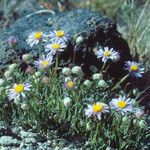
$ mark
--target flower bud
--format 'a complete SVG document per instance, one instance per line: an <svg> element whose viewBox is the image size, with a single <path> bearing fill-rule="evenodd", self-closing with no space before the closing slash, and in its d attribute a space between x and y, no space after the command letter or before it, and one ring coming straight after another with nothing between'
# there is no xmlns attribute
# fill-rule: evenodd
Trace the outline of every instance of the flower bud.
<svg viewBox="0 0 150 150"><path fill-rule="evenodd" d="M79 66L74 66L71 70L73 74L77 74L76 75L84 73L82 71L82 68Z"/></svg>
<svg viewBox="0 0 150 150"><path fill-rule="evenodd" d="M90 70L94 73L96 73L98 70L95 66L91 65L90 68Z"/></svg>
<svg viewBox="0 0 150 150"><path fill-rule="evenodd" d="M9 70L14 71L14 69L16 69L18 65L16 63L12 63L14 64L9 65Z"/></svg>
<svg viewBox="0 0 150 150"><path fill-rule="evenodd" d="M112 148L108 146L106 149L107 150L112 150Z"/></svg>
<svg viewBox="0 0 150 150"><path fill-rule="evenodd" d="M16 45L17 41L15 36L10 36L7 40L8 45L13 48L16 48Z"/></svg>
<svg viewBox="0 0 150 150"><path fill-rule="evenodd" d="M98 73L95 73L93 76L93 80L98 80L102 79L102 74Z"/></svg>
<svg viewBox="0 0 150 150"><path fill-rule="evenodd" d="M7 80L8 79L11 77L12 73L12 71L11 70L7 70L4 74L4 76Z"/></svg>
<svg viewBox="0 0 150 150"><path fill-rule="evenodd" d="M103 80L100 80L98 83L98 87L107 88L108 87L107 83Z"/></svg>
<svg viewBox="0 0 150 150"><path fill-rule="evenodd" d="M69 97L65 97L63 101L64 102L64 106L69 107L67 106L71 106L71 98Z"/></svg>
<svg viewBox="0 0 150 150"><path fill-rule="evenodd" d="M36 77L40 77L41 76L41 72L36 72L35 75Z"/></svg>
<svg viewBox="0 0 150 150"><path fill-rule="evenodd" d="M122 119L123 123L127 123L128 121L128 117L126 116L125 115Z"/></svg>
<svg viewBox="0 0 150 150"><path fill-rule="evenodd" d="M70 68L65 67L62 69L62 73L65 75L69 75L71 72Z"/></svg>
<svg viewBox="0 0 150 150"><path fill-rule="evenodd" d="M92 82L89 80L85 80L83 84L84 86L89 87L91 86Z"/></svg>
<svg viewBox="0 0 150 150"><path fill-rule="evenodd" d="M89 121L86 125L86 130L91 130L91 123Z"/></svg>
<svg viewBox="0 0 150 150"><path fill-rule="evenodd" d="M45 76L43 79L43 83L47 85L50 83L50 78Z"/></svg>
<svg viewBox="0 0 150 150"><path fill-rule="evenodd" d="M139 123L139 127L144 129L147 128L147 124L144 120L140 120Z"/></svg>
<svg viewBox="0 0 150 150"><path fill-rule="evenodd" d="M72 79L69 77L65 77L65 82L66 82Z"/></svg>
<svg viewBox="0 0 150 150"><path fill-rule="evenodd" d="M144 115L144 111L143 110L139 108L139 109L136 110L135 115L138 119L142 118Z"/></svg>
<svg viewBox="0 0 150 150"><path fill-rule="evenodd" d="M22 104L21 107L23 110L27 110L28 109L28 105L26 104Z"/></svg>
<svg viewBox="0 0 150 150"><path fill-rule="evenodd" d="M0 86L3 86L5 82L5 80L1 78L0 79Z"/></svg>
<svg viewBox="0 0 150 150"><path fill-rule="evenodd" d="M26 73L28 73L32 75L35 74L35 71L33 67L29 65L26 70Z"/></svg>
<svg viewBox="0 0 150 150"><path fill-rule="evenodd" d="M32 54L27 53L29 54L24 54L22 57L22 59L26 62L30 62L32 59Z"/></svg>
<svg viewBox="0 0 150 150"><path fill-rule="evenodd" d="M76 40L76 44L79 44L83 42L83 37L82 36L78 36Z"/></svg>

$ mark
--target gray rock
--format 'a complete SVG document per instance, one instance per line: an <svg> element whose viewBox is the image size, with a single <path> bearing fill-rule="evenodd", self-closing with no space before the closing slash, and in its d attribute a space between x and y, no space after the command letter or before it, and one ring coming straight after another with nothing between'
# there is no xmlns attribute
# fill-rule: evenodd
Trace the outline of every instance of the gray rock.
<svg viewBox="0 0 150 150"><path fill-rule="evenodd" d="M32 51L36 56L37 52L37 47L31 48L26 44L26 40L29 34L33 31L40 30L46 32L61 28L66 33L70 34L72 39L67 48L61 55L62 61L67 62L70 58L72 61L73 55L73 49L76 50L76 59L75 64L79 65L83 64L83 69L87 76L90 75L90 65L94 65L99 68L103 65L96 58L96 57L91 50L98 44L104 46L112 47L116 50L120 52L121 58L117 63L113 63L108 70L109 75L112 77L119 78L125 74L124 68L124 62L131 59L129 48L127 42L122 38L120 33L118 33L115 22L106 17L101 15L101 14L82 9L76 9L68 12L58 13L54 15L50 13L46 14L45 13L21 18L13 25L8 29L0 33L0 40L3 41L11 35L17 36L17 47L16 51L19 56L30 51ZM2 49L0 52L1 53L0 58L0 67L5 68L7 64L14 60L14 56L12 51L11 57L7 55L8 51L7 49ZM78 36L83 37L83 41L78 43L75 42Z"/></svg>
<svg viewBox="0 0 150 150"><path fill-rule="evenodd" d="M13 138L9 136L3 136L1 137L0 138L0 145L5 146L19 146L20 145L20 141L18 141L18 140Z"/></svg>

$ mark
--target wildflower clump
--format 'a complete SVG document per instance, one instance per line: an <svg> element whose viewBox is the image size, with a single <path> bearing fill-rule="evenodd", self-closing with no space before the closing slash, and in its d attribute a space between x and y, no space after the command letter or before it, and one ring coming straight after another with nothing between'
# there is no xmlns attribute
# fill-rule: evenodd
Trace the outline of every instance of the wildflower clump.
<svg viewBox="0 0 150 150"><path fill-rule="evenodd" d="M27 42L31 47L36 46L42 47L44 45L44 50L39 51L39 59L35 60L31 59L30 55L23 55L22 59L27 63L27 68L23 73L16 63L8 67L0 81L0 107L1 105L0 113L2 114L0 117L7 122L15 122L24 125L35 126L37 131L38 131L44 135L49 135L50 130L54 128L59 131L61 131L61 137L72 136L79 136L83 139L83 143L74 146L86 149L108 149L108 147L114 149L141 149L147 146L145 142L148 139L142 135L149 136L148 132L147 119L148 117L136 100L136 93L134 96L130 90L127 94L120 86L120 82L115 85L115 89L111 79L105 80L103 78L103 72L106 68L102 66L102 70L98 70L91 75L91 77L86 78L83 71L82 66L72 65L60 66L59 55L65 51L69 37L63 30L56 30L48 33L40 32L34 32L28 37ZM104 64L109 63L114 63L119 60L120 56L119 53L112 48L105 47L100 50L98 46L96 55ZM128 74L125 76L141 77L143 72L138 63L132 62L128 62L124 64ZM9 109L5 108L9 105ZM133 105L133 101L136 103Z"/></svg>

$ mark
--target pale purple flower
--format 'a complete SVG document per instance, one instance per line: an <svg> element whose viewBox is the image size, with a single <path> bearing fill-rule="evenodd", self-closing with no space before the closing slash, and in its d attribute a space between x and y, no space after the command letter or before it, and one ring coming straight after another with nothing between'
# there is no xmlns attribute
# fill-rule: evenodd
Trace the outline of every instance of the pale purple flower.
<svg viewBox="0 0 150 150"><path fill-rule="evenodd" d="M31 33L26 41L28 45L29 43L30 47L34 47L33 46L38 44L41 40L43 35L43 33L39 31L35 32L33 32Z"/></svg>
<svg viewBox="0 0 150 150"><path fill-rule="evenodd" d="M52 60L53 62L53 56L52 55L44 56L43 54L42 58L41 58L37 61L35 61L35 64L38 68L43 69L49 68L53 63Z"/></svg>
<svg viewBox="0 0 150 150"><path fill-rule="evenodd" d="M108 47L104 47L104 49L102 49L102 48L95 52L95 56L96 54L97 58L101 58L104 63L106 63L109 59L113 61L117 61L121 58L120 57L119 53L113 50L113 48L109 49Z"/></svg>
<svg viewBox="0 0 150 150"><path fill-rule="evenodd" d="M92 105L88 105L88 107L89 108L85 109L85 113L87 117L92 117L96 116L100 121L101 119L102 112L103 113L109 112L108 107L109 106L104 103L97 102Z"/></svg>
<svg viewBox="0 0 150 150"><path fill-rule="evenodd" d="M55 41L60 40L62 42L67 42L69 38L69 35L68 34L64 34L66 33L62 30L58 30L56 31L52 31L48 33L50 34L44 34L43 39L43 41L47 42L51 41Z"/></svg>
<svg viewBox="0 0 150 150"><path fill-rule="evenodd" d="M52 41L51 43L46 45L45 47L45 51L49 53L49 55L55 55L56 54L56 50L57 51L63 52L66 47L66 46L65 42L63 42L60 40L55 40L57 41Z"/></svg>
<svg viewBox="0 0 150 150"><path fill-rule="evenodd" d="M8 96L9 100L14 100L12 99L20 98L20 96L25 97L26 96L25 93L26 91L30 91L30 89L31 85L27 84L14 84L13 88L9 90L9 92Z"/></svg>
<svg viewBox="0 0 150 150"><path fill-rule="evenodd" d="M140 63L138 63L134 61L126 61L125 64L125 70L126 70L130 73L128 74L134 77L138 77L136 78L141 77L142 77L142 73L143 74L145 69L141 67Z"/></svg>
<svg viewBox="0 0 150 150"><path fill-rule="evenodd" d="M112 109L113 109L119 112L123 115L124 115L129 112L133 112L132 102L130 98L126 98L124 95L124 97L120 95L119 98L116 98L112 99L112 100L109 104L111 108Z"/></svg>

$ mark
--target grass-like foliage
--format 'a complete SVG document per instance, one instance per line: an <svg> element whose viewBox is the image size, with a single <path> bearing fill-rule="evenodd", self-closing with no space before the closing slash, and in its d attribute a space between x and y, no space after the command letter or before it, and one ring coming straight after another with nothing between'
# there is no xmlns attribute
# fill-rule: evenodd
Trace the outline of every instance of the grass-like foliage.
<svg viewBox="0 0 150 150"><path fill-rule="evenodd" d="M111 61L112 64L120 58L119 53L111 48L105 47L106 48L98 47L95 53L97 56L104 64L101 70L90 69L94 72L90 79L84 79L84 74L81 67L74 64L70 64L66 67L60 66L60 53L64 51L70 36L59 30L46 34L42 32L34 32L30 34L26 42L32 47L39 46L39 60L34 60L31 54L26 54L22 56L22 58L27 67L23 70L22 64L18 57L16 63L10 65L0 80L0 119L10 124L15 123L24 126L34 127L37 131L44 135L48 135L49 131L53 129L58 130L58 135L62 138L70 139L76 137L76 147L81 147L87 149L107 149L112 148L121 150L130 149L144 149L148 146L149 130L147 123L148 117L144 112L142 106L141 108L136 100L139 91L134 89L125 94L124 90L120 87L121 82L124 82L129 75L131 75L136 78L142 77L143 68L141 68L139 63L127 61L125 67L128 72L129 72L121 81L114 85L111 80L104 81L102 73L107 70L106 62ZM11 48L16 48L16 41L15 37L10 37L7 42ZM40 51L41 45L45 47L45 52L43 53Z"/></svg>

